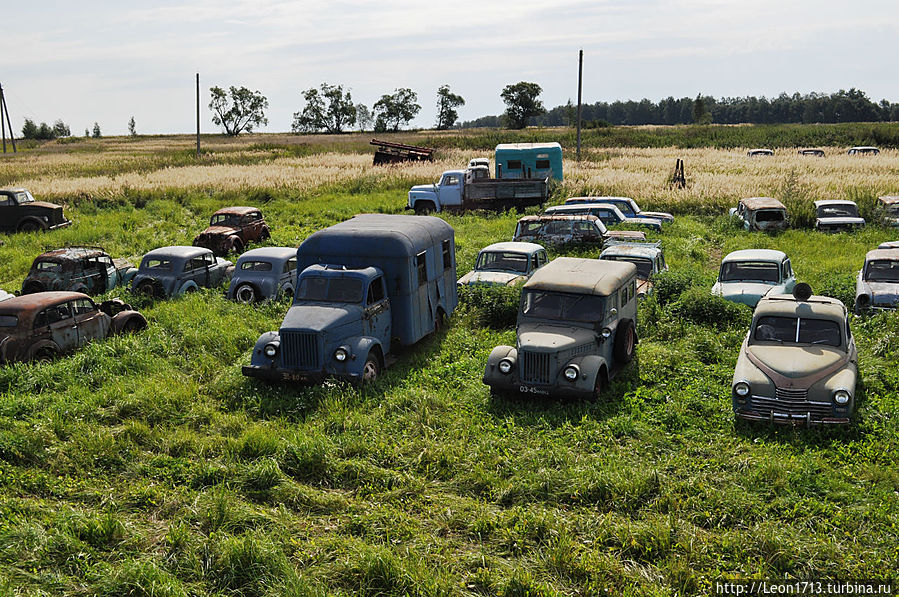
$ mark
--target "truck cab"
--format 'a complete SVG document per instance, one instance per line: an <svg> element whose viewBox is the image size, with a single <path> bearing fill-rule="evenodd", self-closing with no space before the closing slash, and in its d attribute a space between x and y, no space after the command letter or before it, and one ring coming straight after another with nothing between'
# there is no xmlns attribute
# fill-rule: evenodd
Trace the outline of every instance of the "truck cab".
<svg viewBox="0 0 899 597"><path fill-rule="evenodd" d="M408 207L412 209L418 214L423 214L431 212L438 212L450 207L461 208L463 201L463 188L468 170L451 170L443 173L439 181L435 184L419 185L413 186L409 192L408 199Z"/></svg>

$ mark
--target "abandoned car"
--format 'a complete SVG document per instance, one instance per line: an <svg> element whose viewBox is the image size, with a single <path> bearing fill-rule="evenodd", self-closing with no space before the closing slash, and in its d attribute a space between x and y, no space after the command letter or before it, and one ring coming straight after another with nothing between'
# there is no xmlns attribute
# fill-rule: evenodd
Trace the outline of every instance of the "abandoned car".
<svg viewBox="0 0 899 597"><path fill-rule="evenodd" d="M146 319L128 305L118 300L105 301L98 306L84 293L55 291L32 294L13 298L0 302L0 363L7 364L13 362L50 359L73 350L93 340L101 340L110 335L122 332L134 332L144 329L147 325Z"/></svg>
<svg viewBox="0 0 899 597"><path fill-rule="evenodd" d="M62 206L42 201L36 201L29 191L23 188L2 188L0 192L0 230L7 232L30 232L42 230L53 230L70 226L72 222L64 217Z"/></svg>
<svg viewBox="0 0 899 597"><path fill-rule="evenodd" d="M791 266L790 259L782 251L766 249L749 249L735 251L724 257L721 264L718 279L712 289L712 294L720 296L727 300L755 307L761 298L765 296L791 292L796 284L796 278Z"/></svg>
<svg viewBox="0 0 899 597"><path fill-rule="evenodd" d="M296 278L297 249L287 247L262 247L245 252L238 258L227 292L227 298L243 303L254 303L264 300L276 300L283 296L294 296L294 282Z"/></svg>
<svg viewBox="0 0 899 597"><path fill-rule="evenodd" d="M633 198L617 196L583 196L579 197L573 197L566 199L565 204L604 203L616 206L626 217L633 218L644 218L657 220L665 224L671 223L675 220L672 214L665 212L643 211Z"/></svg>
<svg viewBox="0 0 899 597"><path fill-rule="evenodd" d="M652 218L645 218L627 217L614 204L596 203L590 203L557 205L547 208L544 213L548 215L595 215L603 222L606 227L614 227L619 225L646 228L655 232L661 232L662 224L660 220Z"/></svg>
<svg viewBox="0 0 899 597"><path fill-rule="evenodd" d="M815 229L826 232L835 232L848 231L865 226L865 220L859 216L858 206L855 202L848 200L819 200L814 202L816 213Z"/></svg>
<svg viewBox="0 0 899 597"><path fill-rule="evenodd" d="M892 309L899 306L899 248L880 248L867 252L862 270L857 274L856 287L855 312L859 313L871 309Z"/></svg>
<svg viewBox="0 0 899 597"><path fill-rule="evenodd" d="M603 260L633 263L637 268L637 298L642 298L651 293L654 285L652 280L654 276L663 271L668 270L660 242L650 243L634 243L614 241L609 241L601 253L599 258Z"/></svg>
<svg viewBox="0 0 899 597"><path fill-rule="evenodd" d="M762 148L755 148L747 151L747 155L750 157L772 156L774 155L774 151L770 149Z"/></svg>
<svg viewBox="0 0 899 597"><path fill-rule="evenodd" d="M269 381L313 383L331 375L360 385L374 381L398 348L412 345L441 328L457 305L454 232L452 227L441 219L430 216L363 214L314 233L301 244L296 253L300 273L293 302L278 331L267 332L258 339L252 353L250 365L242 368L243 375Z"/></svg>
<svg viewBox="0 0 899 597"><path fill-rule="evenodd" d="M825 157L825 153L824 150L817 148L807 148L798 150L798 155L806 156L821 157Z"/></svg>
<svg viewBox="0 0 899 597"><path fill-rule="evenodd" d="M38 292L54 290L65 290L84 293L93 296L99 295L119 286L127 286L138 270L126 259L113 259L100 247L69 247L45 252L36 258L22 286L22 294L30 294Z"/></svg>
<svg viewBox="0 0 899 597"><path fill-rule="evenodd" d="M555 245L563 244L588 243L600 245L610 239L642 241L646 240L645 233L641 231L609 231L598 217L591 215L527 215L519 219L512 241L544 242Z"/></svg>
<svg viewBox="0 0 899 597"><path fill-rule="evenodd" d="M858 146L850 148L847 152L848 155L876 155L880 153L879 148L872 146Z"/></svg>
<svg viewBox="0 0 899 597"><path fill-rule="evenodd" d="M157 298L164 298L198 290L201 287L215 287L232 275L233 266L231 262L215 256L211 250L202 247L188 246L171 246L152 250L143 257L138 271L132 280L132 292L148 295Z"/></svg>
<svg viewBox="0 0 899 597"><path fill-rule="evenodd" d="M554 260L533 274L523 287L517 323L517 346L497 346L488 357L483 380L495 394L512 393L546 396L598 397L618 370L633 359L637 342L636 266L631 263L562 257Z"/></svg>
<svg viewBox="0 0 899 597"><path fill-rule="evenodd" d="M786 229L788 221L785 205L776 199L767 197L742 198L736 208L730 208L729 215L740 220L745 230L756 230L769 231Z"/></svg>
<svg viewBox="0 0 899 597"><path fill-rule="evenodd" d="M511 286L525 281L538 268L548 263L547 251L540 245L535 243L521 242L501 242L492 244L479 251L474 270L467 273L458 280L457 285L488 285Z"/></svg>
<svg viewBox="0 0 899 597"><path fill-rule="evenodd" d="M762 299L754 311L750 328L740 350L732 382L732 404L737 418L781 423L818 424L847 424L853 414L857 375L857 350L849 325L846 307L837 299L812 295L810 286L798 283L793 294L772 295Z"/></svg>
<svg viewBox="0 0 899 597"><path fill-rule="evenodd" d="M227 207L219 210L213 214L209 226L193 240L193 245L210 249L218 256L224 256L231 252L241 253L245 247L251 243L264 241L270 237L269 229L260 210L253 207Z"/></svg>
<svg viewBox="0 0 899 597"><path fill-rule="evenodd" d="M878 196L878 200L880 205L884 211L884 224L888 226L895 227L899 226L899 195Z"/></svg>

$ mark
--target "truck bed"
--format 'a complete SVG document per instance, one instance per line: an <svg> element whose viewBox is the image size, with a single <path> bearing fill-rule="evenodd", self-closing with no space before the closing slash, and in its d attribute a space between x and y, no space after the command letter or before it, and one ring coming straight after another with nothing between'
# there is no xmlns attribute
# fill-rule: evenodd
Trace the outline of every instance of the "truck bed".
<svg viewBox="0 0 899 597"><path fill-rule="evenodd" d="M464 209L485 209L502 210L518 207L525 207L542 204L547 200L549 191L548 178L542 179L480 179L469 182L465 185Z"/></svg>

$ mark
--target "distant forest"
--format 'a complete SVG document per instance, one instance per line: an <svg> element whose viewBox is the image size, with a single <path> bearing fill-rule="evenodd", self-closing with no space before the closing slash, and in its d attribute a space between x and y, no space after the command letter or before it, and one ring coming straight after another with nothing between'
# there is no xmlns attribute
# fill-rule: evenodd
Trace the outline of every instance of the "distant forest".
<svg viewBox="0 0 899 597"><path fill-rule="evenodd" d="M614 125L668 125L701 123L732 124L748 123L759 124L870 122L899 121L899 103L892 103L884 99L877 103L868 98L865 92L853 88L829 94L817 93L787 95L783 93L772 99L761 97L714 98L709 96L675 98L670 97L654 102L648 99L584 104L582 108L582 123L587 127ZM532 118L529 124L535 126L572 126L576 124L576 104L567 104L553 108L542 115ZM502 126L502 116L486 116L461 123L462 128Z"/></svg>

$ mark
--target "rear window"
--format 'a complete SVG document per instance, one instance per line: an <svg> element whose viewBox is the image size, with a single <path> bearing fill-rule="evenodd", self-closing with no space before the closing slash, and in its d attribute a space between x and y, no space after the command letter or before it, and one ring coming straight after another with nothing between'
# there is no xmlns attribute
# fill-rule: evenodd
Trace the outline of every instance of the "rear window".
<svg viewBox="0 0 899 597"><path fill-rule="evenodd" d="M13 328L17 326L18 322L18 317L14 315L0 315L0 327L7 328Z"/></svg>
<svg viewBox="0 0 899 597"><path fill-rule="evenodd" d="M172 264L170 260L164 259L149 258L144 260L144 261L140 269L160 271L171 271L172 267Z"/></svg>
<svg viewBox="0 0 899 597"><path fill-rule="evenodd" d="M778 264L767 262L730 262L722 264L719 277L719 280L723 282L730 281L754 281L770 283L775 283L780 281L780 268Z"/></svg>
<svg viewBox="0 0 899 597"><path fill-rule="evenodd" d="M40 261L34 264L34 269L40 271L61 271L62 267L61 263L53 261Z"/></svg>
<svg viewBox="0 0 899 597"><path fill-rule="evenodd" d="M241 270L248 271L272 271L272 265L270 262L256 261L244 261L241 265Z"/></svg>

